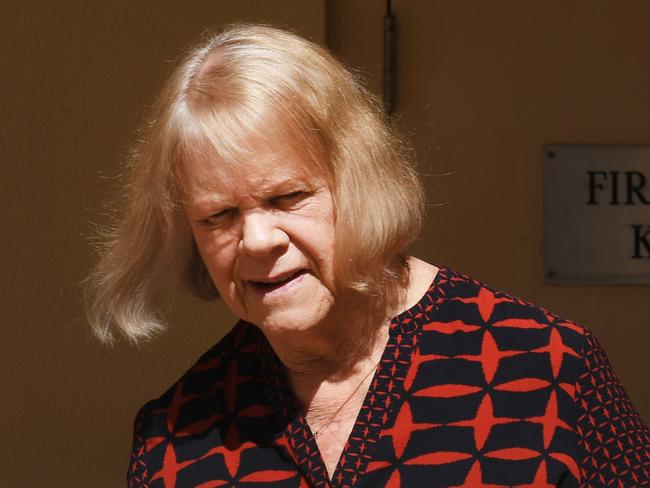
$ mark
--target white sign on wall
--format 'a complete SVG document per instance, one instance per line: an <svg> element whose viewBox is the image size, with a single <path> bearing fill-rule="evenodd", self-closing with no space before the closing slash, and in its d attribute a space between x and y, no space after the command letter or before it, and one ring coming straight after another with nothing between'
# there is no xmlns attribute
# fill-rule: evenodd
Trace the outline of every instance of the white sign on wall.
<svg viewBox="0 0 650 488"><path fill-rule="evenodd" d="M543 147L543 237L542 250L546 283L637 284L650 284L650 145L548 145Z"/></svg>

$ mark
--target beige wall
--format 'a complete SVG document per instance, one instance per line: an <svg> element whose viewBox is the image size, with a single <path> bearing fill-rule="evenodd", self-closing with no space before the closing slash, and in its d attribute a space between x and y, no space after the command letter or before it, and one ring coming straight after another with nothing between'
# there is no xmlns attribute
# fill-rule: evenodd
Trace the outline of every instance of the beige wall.
<svg viewBox="0 0 650 488"><path fill-rule="evenodd" d="M650 143L650 71L647 20L650 16L650 3L644 0L617 2L606 0L549 0L542 2L514 0L475 1L463 0L392 0L398 31L398 119L417 147L430 201L425 231L413 251L431 261L445 264L590 327L599 337L633 401L646 420L650 420L650 388L648 380L650 337L650 286L544 286L541 256L541 145L548 143ZM370 77L370 88L381 94L382 33L385 2L373 0L329 0L328 5L328 40L334 51L348 63Z"/></svg>
<svg viewBox="0 0 650 488"><path fill-rule="evenodd" d="M166 0L96 2L31 0L3 4L0 58L2 66L0 136L3 158L0 182L0 269L0 355L2 362L0 381L3 396L0 453L0 486L107 487L123 486L130 448L132 420L139 405L163 391L232 324L232 318L217 307L204 305L186 296L180 297L172 320L178 325L157 342L139 349L122 344L114 348L103 347L89 335L81 312L79 282L95 260L85 237L94 231L90 222L105 222L101 202L108 198L119 170L118 162L127 149L142 116L176 57L205 30L235 21L263 21L292 28L322 43L325 35L325 0L208 0L185 2Z"/></svg>

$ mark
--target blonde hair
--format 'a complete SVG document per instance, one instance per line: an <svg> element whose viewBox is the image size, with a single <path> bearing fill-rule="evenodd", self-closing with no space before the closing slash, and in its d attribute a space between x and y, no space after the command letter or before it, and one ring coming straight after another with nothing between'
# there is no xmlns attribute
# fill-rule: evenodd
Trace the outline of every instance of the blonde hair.
<svg viewBox="0 0 650 488"><path fill-rule="evenodd" d="M191 232L180 209L179 180L189 171L184 163L210 154L215 160L233 164L256 154L251 139L260 142L285 141L309 164L316 165L330 183L336 210L335 272L337 283L354 292L385 298L391 287L406 272L399 254L419 233L423 210L423 198L420 183L410 161L410 153L384 117L379 104L343 66L324 49L292 33L261 25L234 25L191 50L177 68L159 96L131 156L124 202L115 226L101 236L100 261L86 283L87 316L101 339L112 341L114 325L132 342L148 338L163 328L158 303L162 283L175 281L185 272L192 290L206 299L218 296L193 242Z"/></svg>

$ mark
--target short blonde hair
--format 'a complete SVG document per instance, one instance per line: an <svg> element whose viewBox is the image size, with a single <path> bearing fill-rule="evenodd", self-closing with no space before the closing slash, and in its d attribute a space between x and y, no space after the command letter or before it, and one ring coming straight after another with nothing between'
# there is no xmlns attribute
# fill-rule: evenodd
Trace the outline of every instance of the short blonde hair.
<svg viewBox="0 0 650 488"><path fill-rule="evenodd" d="M87 281L86 298L88 320L102 339L112 341L114 326L133 342L148 338L163 327L157 302L162 283L177 279L185 273L194 292L207 299L218 296L193 242L192 234L181 210L179 183L188 169L183 163L211 152L214 160L233 163L254 155L255 146L250 139L261 142L286 141L307 163L316 165L326 177L334 197L336 217L335 272L338 284L355 292L383 297L405 272L399 254L419 234L423 210L422 188L411 163L410 152L384 117L379 103L328 51L292 33L261 25L234 25L189 51L169 80L157 100L130 159L124 202L114 227L101 236L100 261Z"/></svg>

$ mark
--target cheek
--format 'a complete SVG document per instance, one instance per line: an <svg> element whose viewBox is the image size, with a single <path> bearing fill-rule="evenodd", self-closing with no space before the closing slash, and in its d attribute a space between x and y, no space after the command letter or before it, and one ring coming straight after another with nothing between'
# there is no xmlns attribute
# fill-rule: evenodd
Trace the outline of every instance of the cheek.
<svg viewBox="0 0 650 488"><path fill-rule="evenodd" d="M335 281L334 270L335 240L335 235L333 223L324 216L322 220L314 221L305 224L302 228L302 234L307 251L318 267L321 279L323 279L328 288L332 289Z"/></svg>
<svg viewBox="0 0 650 488"><path fill-rule="evenodd" d="M214 234L202 232L195 232L194 235L198 249L203 261L220 293L227 291L223 289L225 283L231 280L232 274L232 270L235 260L235 252L233 252L232 239L228 239Z"/></svg>

